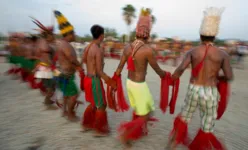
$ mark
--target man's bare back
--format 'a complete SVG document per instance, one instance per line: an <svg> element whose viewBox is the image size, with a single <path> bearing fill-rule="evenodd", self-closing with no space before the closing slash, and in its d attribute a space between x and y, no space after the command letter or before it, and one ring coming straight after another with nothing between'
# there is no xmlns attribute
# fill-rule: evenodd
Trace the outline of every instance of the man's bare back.
<svg viewBox="0 0 248 150"><path fill-rule="evenodd" d="M105 80L107 80L108 76L103 72L104 64L104 53L103 49L100 48L100 46L94 43L91 45L89 45L88 50L86 49L87 52L86 53L84 57L86 57L86 62L87 74L90 75L96 75L103 78Z"/></svg>
<svg viewBox="0 0 248 150"><path fill-rule="evenodd" d="M39 59L42 62L46 63L50 65L52 64L52 61L50 57L51 50L49 46L49 45L45 39L41 38L37 41L36 50L36 55Z"/></svg>
<svg viewBox="0 0 248 150"><path fill-rule="evenodd" d="M58 59L59 64L60 68L60 71L65 74L71 75L75 73L76 71L76 67L80 66L79 62L78 62L76 53L73 47L66 41L62 40L58 40L56 43L57 45Z"/></svg>
<svg viewBox="0 0 248 150"><path fill-rule="evenodd" d="M214 46L210 46L207 53L203 63L203 66L199 73L197 77L195 77L191 76L190 82L193 84L207 86L216 86L217 83L220 70L223 70L223 72L227 80L230 80L232 77L232 69L231 69L229 57L227 53L221 50ZM189 64L191 64L193 69L194 68L203 60L206 50L206 46L205 45L201 45L187 52L185 58L179 67L178 67L173 76L180 76Z"/></svg>
<svg viewBox="0 0 248 150"><path fill-rule="evenodd" d="M156 61L155 56L155 52L149 45L145 44L140 44L136 47L140 48L137 51L137 49L133 51L136 51L133 57L134 57L135 71L128 71L128 78L136 82L144 82L146 78L148 62L158 75L163 76L164 76L164 71L160 69L160 68ZM134 45L133 43L131 47L130 45L124 50L124 54L127 60L130 55L131 55L133 50ZM121 63L120 65L122 65ZM122 60L121 61L122 63Z"/></svg>

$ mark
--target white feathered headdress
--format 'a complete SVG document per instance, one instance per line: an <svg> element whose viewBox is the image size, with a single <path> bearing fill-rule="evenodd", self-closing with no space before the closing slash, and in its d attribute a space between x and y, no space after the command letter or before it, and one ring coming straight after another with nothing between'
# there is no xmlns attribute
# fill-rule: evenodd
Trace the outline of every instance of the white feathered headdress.
<svg viewBox="0 0 248 150"><path fill-rule="evenodd" d="M224 10L224 8L220 8L210 7L211 8L207 8L204 12L204 16L201 26L200 30L200 34L204 36L216 36L218 34L219 30L219 26L221 18L221 16Z"/></svg>

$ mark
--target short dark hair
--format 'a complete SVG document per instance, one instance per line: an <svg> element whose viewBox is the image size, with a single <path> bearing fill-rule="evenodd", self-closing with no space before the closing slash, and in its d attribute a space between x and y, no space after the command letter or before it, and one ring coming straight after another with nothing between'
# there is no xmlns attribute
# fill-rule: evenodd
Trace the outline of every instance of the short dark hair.
<svg viewBox="0 0 248 150"><path fill-rule="evenodd" d="M200 35L201 41L206 42L213 42L215 40L215 36L208 36Z"/></svg>
<svg viewBox="0 0 248 150"><path fill-rule="evenodd" d="M104 35L104 28L99 25L93 25L90 30L91 30L91 33L94 39L98 39L103 33Z"/></svg>

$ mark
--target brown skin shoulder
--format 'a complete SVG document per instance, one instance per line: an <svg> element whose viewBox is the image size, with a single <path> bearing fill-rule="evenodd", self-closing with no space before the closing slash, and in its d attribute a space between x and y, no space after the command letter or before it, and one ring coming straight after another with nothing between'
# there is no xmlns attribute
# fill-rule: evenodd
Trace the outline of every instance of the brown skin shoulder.
<svg viewBox="0 0 248 150"><path fill-rule="evenodd" d="M204 62L204 66L205 65L199 74L199 76L203 76L206 77L203 79L211 79L215 78L215 82L217 78L218 78L220 69L221 70L223 70L224 76L221 76L222 79L228 80L232 80L233 76L232 68L231 68L229 56L227 53L221 50L220 50L216 47L211 47L209 50ZM188 66L189 65L191 64L193 68L202 61L203 58L206 50L205 46L199 46L191 50L186 53L182 62L179 66L174 72L172 77L175 79L179 78L183 73ZM201 79L203 78L199 77L199 80L203 80ZM204 76L204 74L203 71L206 71ZM203 81L198 81L201 82Z"/></svg>
<svg viewBox="0 0 248 150"><path fill-rule="evenodd" d="M145 44L136 52L134 57L136 61L136 72L133 72L129 71L128 76L131 80L139 82L142 81L144 81L146 76L147 70L147 66L149 62L150 65L160 77L164 77L165 76L165 72L161 69L157 63L155 56L155 52L149 45ZM128 58L132 53L132 48L134 45L131 46L129 45L125 47L125 48L118 67L116 71L116 72L118 76L121 72Z"/></svg>

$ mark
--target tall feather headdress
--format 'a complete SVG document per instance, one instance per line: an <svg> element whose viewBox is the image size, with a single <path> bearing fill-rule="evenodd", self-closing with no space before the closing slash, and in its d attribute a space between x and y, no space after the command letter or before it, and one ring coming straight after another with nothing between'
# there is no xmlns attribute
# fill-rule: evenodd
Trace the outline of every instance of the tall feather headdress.
<svg viewBox="0 0 248 150"><path fill-rule="evenodd" d="M54 13L58 23L60 31L61 34L64 35L73 31L74 31L74 27L73 27L62 13L56 10L55 9Z"/></svg>
<svg viewBox="0 0 248 150"><path fill-rule="evenodd" d="M141 13L139 17L139 18L136 28L136 36L142 38L148 38L150 36L150 32L152 27L152 23L151 10L147 8L146 9L142 8Z"/></svg>
<svg viewBox="0 0 248 150"><path fill-rule="evenodd" d="M42 33L47 33L52 34L54 29L53 26L45 26L39 21L33 17L29 17L31 18L33 23L37 25L39 28L40 29L34 29Z"/></svg>
<svg viewBox="0 0 248 150"><path fill-rule="evenodd" d="M211 8L207 8L204 12L204 16L200 29L200 34L204 36L216 36L218 34L219 30L219 26L221 18L221 16L224 10L224 8L220 8L210 7Z"/></svg>

